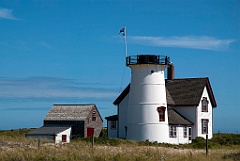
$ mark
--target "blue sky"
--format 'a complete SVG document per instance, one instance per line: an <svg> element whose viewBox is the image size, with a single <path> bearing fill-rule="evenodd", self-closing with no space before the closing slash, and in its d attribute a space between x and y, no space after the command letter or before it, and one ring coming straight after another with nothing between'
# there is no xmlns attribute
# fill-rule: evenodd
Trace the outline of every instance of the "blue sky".
<svg viewBox="0 0 240 161"><path fill-rule="evenodd" d="M44 0L1 0L0 5L0 129L10 129L34 127L38 127L42 125L45 116L54 103L96 103L103 118L116 113L116 108L112 103L130 81L130 71L125 65L124 41L119 31L126 23L127 29L127 35L128 55L147 54L168 55L175 66L175 78L209 77L218 106L214 111L214 131L233 132L240 132L240 96L239 92L240 70L239 60L240 42L240 0L179 0L121 1L54 0L50 1Z"/></svg>

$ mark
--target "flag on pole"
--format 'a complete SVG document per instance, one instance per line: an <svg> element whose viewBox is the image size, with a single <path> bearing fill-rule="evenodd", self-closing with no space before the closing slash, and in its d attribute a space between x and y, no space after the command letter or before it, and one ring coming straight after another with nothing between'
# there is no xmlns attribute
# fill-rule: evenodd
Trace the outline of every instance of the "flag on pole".
<svg viewBox="0 0 240 161"><path fill-rule="evenodd" d="M127 53L127 41L126 36L127 38L126 31L126 25L124 25L124 28L120 29L119 35L121 32L122 34L122 35L124 38L124 48L126 56L126 58L128 54Z"/></svg>
<svg viewBox="0 0 240 161"><path fill-rule="evenodd" d="M125 36L125 27L121 29L119 33L119 34L122 33L122 36Z"/></svg>

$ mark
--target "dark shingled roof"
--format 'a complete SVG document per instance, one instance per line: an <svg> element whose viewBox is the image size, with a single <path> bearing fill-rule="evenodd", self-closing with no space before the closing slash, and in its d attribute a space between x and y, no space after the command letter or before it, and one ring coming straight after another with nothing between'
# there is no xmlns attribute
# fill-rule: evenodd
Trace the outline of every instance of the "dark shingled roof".
<svg viewBox="0 0 240 161"><path fill-rule="evenodd" d="M179 113L175 110L173 109L168 109L168 117L169 121L168 119L170 125L193 125L193 123Z"/></svg>
<svg viewBox="0 0 240 161"><path fill-rule="evenodd" d="M114 115L110 116L104 118L107 120L115 121L118 120L118 116L117 115Z"/></svg>
<svg viewBox="0 0 240 161"><path fill-rule="evenodd" d="M205 85L206 87L210 97L210 101L211 101L213 107L217 107L216 103L210 83L208 78L186 78L184 79L179 79L167 80L166 83L166 88L167 88L172 99L174 100L175 106L188 106L195 105L197 106L199 104Z"/></svg>
<svg viewBox="0 0 240 161"><path fill-rule="evenodd" d="M187 119L175 110L173 109L168 109L168 114L169 124L172 125L193 125L193 123ZM118 116L117 115L113 115L105 118L107 120L114 121L118 120Z"/></svg>
<svg viewBox="0 0 240 161"><path fill-rule="evenodd" d="M187 106L198 105L200 101L205 85L206 87L210 97L210 101L211 101L213 107L217 106L210 83L208 78L184 78L182 79L178 79L166 80L166 93L167 101L168 105L181 106ZM124 90L113 103L114 105L118 105L126 96L129 92L130 88L130 83Z"/></svg>
<svg viewBox="0 0 240 161"><path fill-rule="evenodd" d="M92 110L93 110L95 106L96 111L97 109L95 104L54 104L52 108L46 116L44 120L51 120L72 121L84 121L91 111Z"/></svg>
<svg viewBox="0 0 240 161"><path fill-rule="evenodd" d="M58 127L54 126L51 127L43 126L39 128L28 133L27 135L54 135L64 131L70 128L69 126L56 126Z"/></svg>

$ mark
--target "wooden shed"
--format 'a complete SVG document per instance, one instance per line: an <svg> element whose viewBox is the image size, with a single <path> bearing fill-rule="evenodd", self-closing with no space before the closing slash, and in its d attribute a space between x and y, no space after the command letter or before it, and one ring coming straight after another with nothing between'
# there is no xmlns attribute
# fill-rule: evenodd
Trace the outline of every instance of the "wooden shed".
<svg viewBox="0 0 240 161"><path fill-rule="evenodd" d="M53 106L46 116L44 120L44 126L36 130L32 134L35 134L31 136L31 131L30 133L26 135L26 137L30 137L34 136L35 138L39 136L43 136L43 132L44 133L49 136L46 138L51 138L56 140L56 138L52 138L49 134L56 136L57 136L56 133L54 129L58 127L69 127L71 135L69 134L70 139L79 137L83 138L92 136L97 137L99 136L102 130L102 125L103 121L99 112L95 104L54 104ZM64 132L64 129L62 129L62 132ZM58 136L59 137L61 138L61 136Z"/></svg>

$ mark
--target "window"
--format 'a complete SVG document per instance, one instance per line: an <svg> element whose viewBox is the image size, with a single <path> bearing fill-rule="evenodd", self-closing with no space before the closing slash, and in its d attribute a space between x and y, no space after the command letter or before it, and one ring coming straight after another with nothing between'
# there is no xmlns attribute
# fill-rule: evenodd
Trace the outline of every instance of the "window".
<svg viewBox="0 0 240 161"><path fill-rule="evenodd" d="M170 126L169 129L169 134L170 138L176 138L176 126Z"/></svg>
<svg viewBox="0 0 240 161"><path fill-rule="evenodd" d="M188 128L189 136L189 140L192 140L192 132L191 127Z"/></svg>
<svg viewBox="0 0 240 161"><path fill-rule="evenodd" d="M208 102L207 97L203 97L202 102L202 112L208 112Z"/></svg>
<svg viewBox="0 0 240 161"><path fill-rule="evenodd" d="M202 134L208 134L208 124L209 120L207 119L202 119Z"/></svg>
<svg viewBox="0 0 240 161"><path fill-rule="evenodd" d="M187 138L187 130L188 128L187 127L183 127L183 134L184 138Z"/></svg>
<svg viewBox="0 0 240 161"><path fill-rule="evenodd" d="M111 129L114 130L116 129L116 121L111 121Z"/></svg>
<svg viewBox="0 0 240 161"><path fill-rule="evenodd" d="M165 113L166 107L162 106L161 106L157 108L159 115L159 120L160 122L164 122L165 120Z"/></svg>
<svg viewBox="0 0 240 161"><path fill-rule="evenodd" d="M96 111L94 109L92 112L92 121L96 121Z"/></svg>

